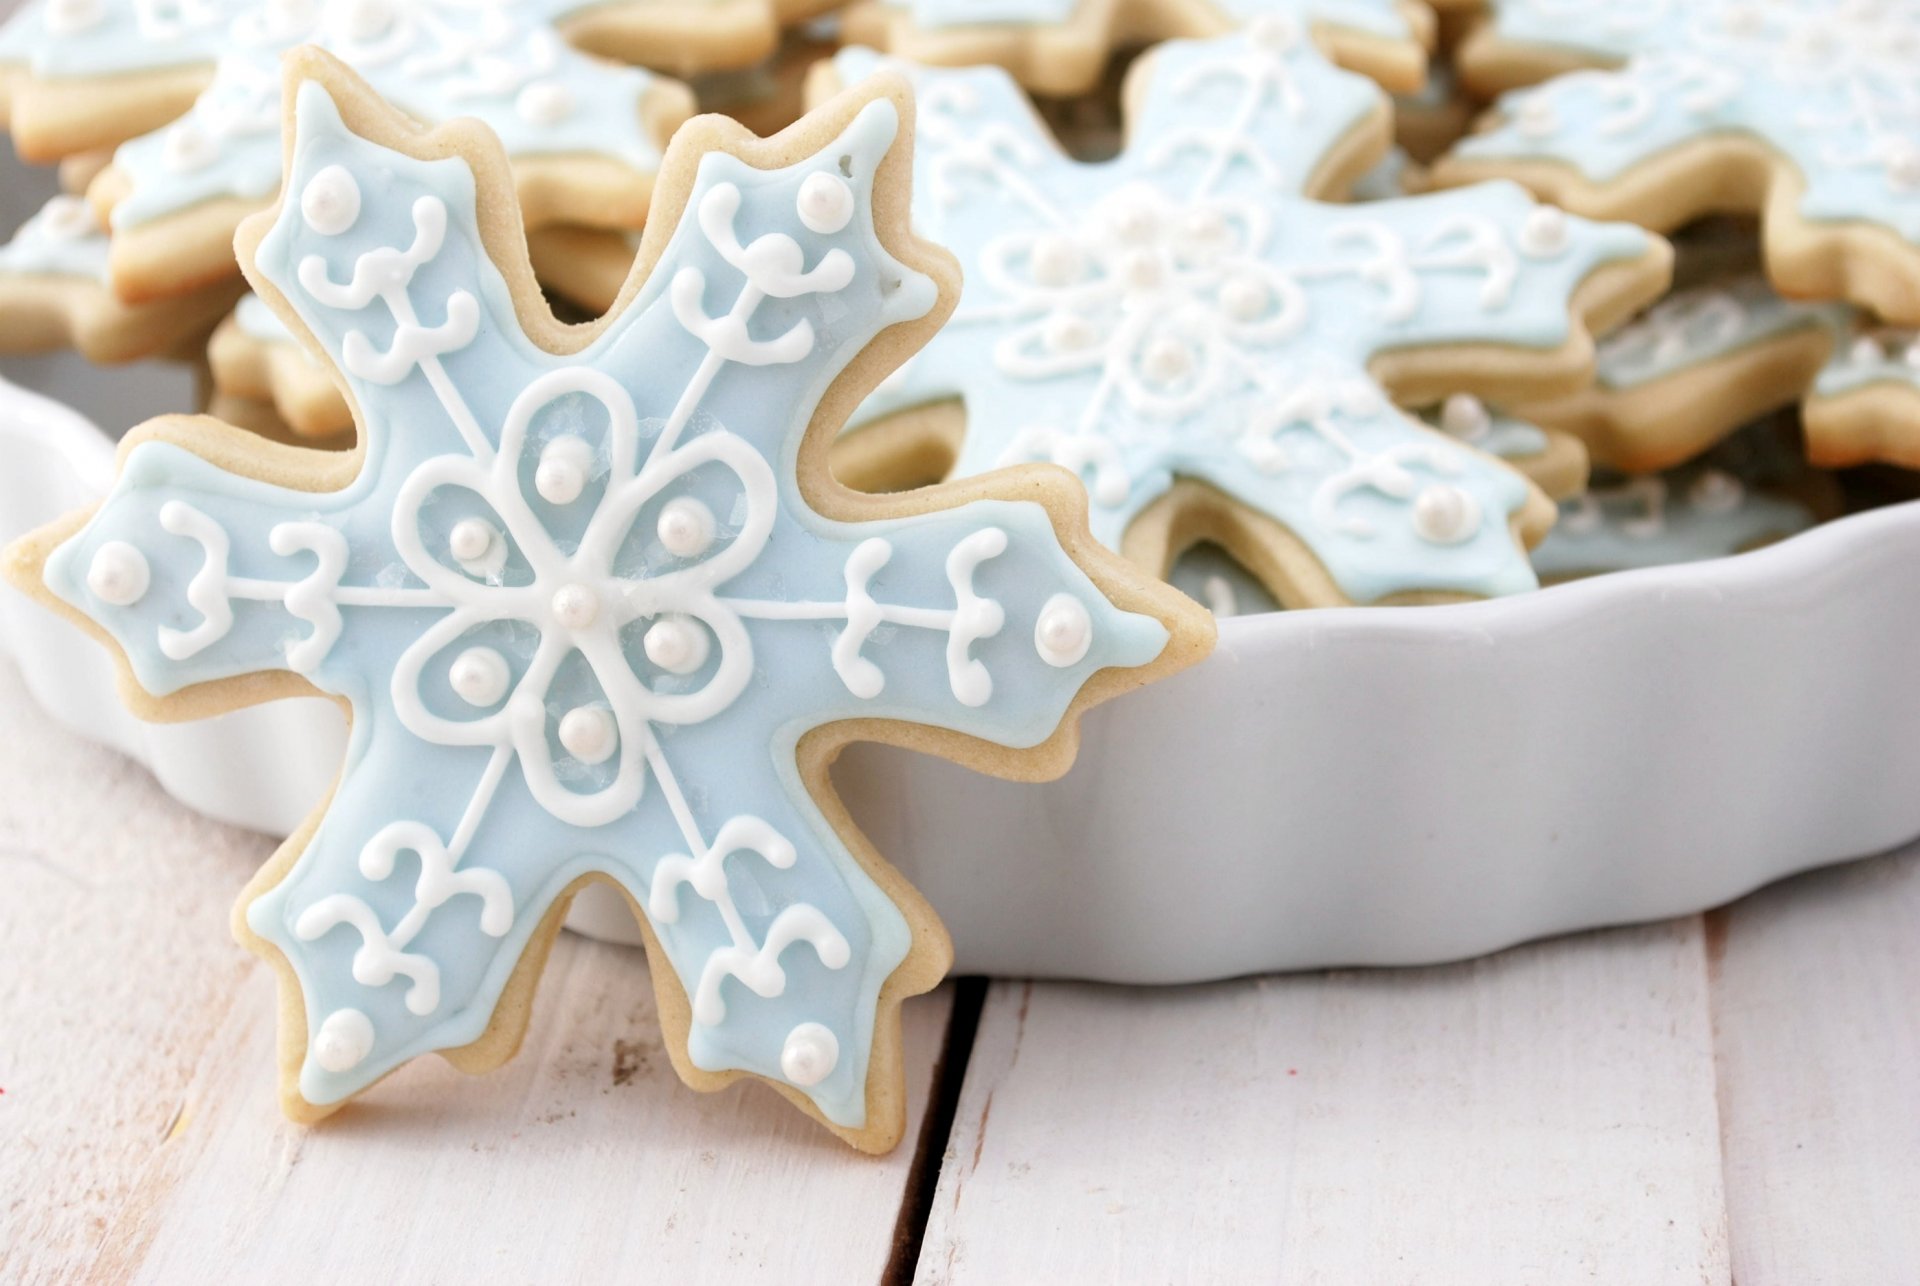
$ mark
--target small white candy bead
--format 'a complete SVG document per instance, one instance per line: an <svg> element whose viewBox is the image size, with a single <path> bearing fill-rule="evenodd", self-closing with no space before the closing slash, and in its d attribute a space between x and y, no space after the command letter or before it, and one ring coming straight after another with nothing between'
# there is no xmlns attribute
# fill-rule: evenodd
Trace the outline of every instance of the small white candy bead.
<svg viewBox="0 0 1920 1286"><path fill-rule="evenodd" d="M648 628L643 638L643 645L646 655L652 663L671 673L683 675L697 671L706 661L710 646L705 631L685 618L667 617L658 620Z"/></svg>
<svg viewBox="0 0 1920 1286"><path fill-rule="evenodd" d="M348 1008L334 1011L327 1016L313 1040L312 1054L316 1063L327 1072L344 1073L359 1065L371 1053L375 1036L373 1025L367 1015L360 1010Z"/></svg>
<svg viewBox="0 0 1920 1286"><path fill-rule="evenodd" d="M1731 474L1719 469L1707 469L1698 475L1689 487L1688 498L1691 507L1701 513L1712 515L1724 515L1739 509L1745 498L1745 486Z"/></svg>
<svg viewBox="0 0 1920 1286"><path fill-rule="evenodd" d="M213 162L217 153L216 145L207 134L191 122L181 122L168 129L163 137L162 160L167 171L176 174L192 173L205 168Z"/></svg>
<svg viewBox="0 0 1920 1286"><path fill-rule="evenodd" d="M1920 370L1920 339L1905 346L1902 352L1901 357L1902 364L1913 370Z"/></svg>
<svg viewBox="0 0 1920 1286"><path fill-rule="evenodd" d="M1469 441L1477 440L1487 433L1491 425L1491 417L1480 399L1470 394L1456 393L1449 396L1443 404L1440 419L1443 430L1453 436Z"/></svg>
<svg viewBox="0 0 1920 1286"><path fill-rule="evenodd" d="M1122 200L1108 214L1108 225L1113 235L1124 244L1142 245L1152 241L1158 229L1158 219L1155 211L1142 200Z"/></svg>
<svg viewBox="0 0 1920 1286"><path fill-rule="evenodd" d="M678 497L664 506L657 523L657 536L669 553L681 558L696 558L710 548L716 534L716 521L710 509L702 502L691 497Z"/></svg>
<svg viewBox="0 0 1920 1286"><path fill-rule="evenodd" d="M1920 147L1905 139L1896 139L1889 144L1886 154L1886 168L1890 183L1899 191L1911 191L1920 187Z"/></svg>
<svg viewBox="0 0 1920 1286"><path fill-rule="evenodd" d="M111 605L125 607L138 602L148 590L151 579L149 563L141 551L126 542L112 541L99 546L90 562L86 577L87 587L94 596Z"/></svg>
<svg viewBox="0 0 1920 1286"><path fill-rule="evenodd" d="M851 187L843 177L827 171L815 171L803 181L796 199L797 213L803 225L815 233L828 234L838 232L849 224L854 210L855 200Z"/></svg>
<svg viewBox="0 0 1920 1286"><path fill-rule="evenodd" d="M794 1028L784 1042L780 1060L782 1073L790 1083L804 1087L818 1085L838 1066L839 1046L837 1039L829 1029L819 1023L804 1023Z"/></svg>
<svg viewBox="0 0 1920 1286"><path fill-rule="evenodd" d="M1087 609L1081 601L1070 594L1056 593L1044 604L1036 622L1034 639L1037 652L1045 662L1057 668L1073 665L1083 659L1090 648L1092 640L1092 622Z"/></svg>
<svg viewBox="0 0 1920 1286"><path fill-rule="evenodd" d="M392 5L386 0L334 0L329 17L337 15L338 33L353 43L365 43L379 38L391 28L395 17Z"/></svg>
<svg viewBox="0 0 1920 1286"><path fill-rule="evenodd" d="M1120 276L1127 286L1137 290L1151 290L1159 288L1166 279L1165 266L1161 256L1155 251L1143 249L1130 252L1120 261Z"/></svg>
<svg viewBox="0 0 1920 1286"><path fill-rule="evenodd" d="M618 744L617 725L610 711L601 707L581 706L568 711L559 722L558 735L559 742L576 760L589 765L602 763L613 754Z"/></svg>
<svg viewBox="0 0 1920 1286"><path fill-rule="evenodd" d="M1565 251L1569 243L1569 226L1565 212L1556 206L1542 205L1534 208L1525 218L1518 236L1518 245L1523 254L1533 258L1550 258Z"/></svg>
<svg viewBox="0 0 1920 1286"><path fill-rule="evenodd" d="M1097 337L1092 324L1080 316L1070 313L1058 313L1048 318L1043 326L1042 341L1049 350L1056 352L1069 352L1082 350L1092 345Z"/></svg>
<svg viewBox="0 0 1920 1286"><path fill-rule="evenodd" d="M73 36L96 26L104 18L105 8L101 0L51 0L44 12L44 22L49 33L58 36Z"/></svg>
<svg viewBox="0 0 1920 1286"><path fill-rule="evenodd" d="M49 235L60 241L75 241L91 236L100 230L90 204L83 198L70 195L59 195L49 200L42 210L41 221Z"/></svg>
<svg viewBox="0 0 1920 1286"><path fill-rule="evenodd" d="M1269 54L1287 54L1299 45L1301 32L1298 24L1289 17L1275 14L1262 16L1248 24L1247 35L1251 44Z"/></svg>
<svg viewBox="0 0 1920 1286"><path fill-rule="evenodd" d="M1078 246L1068 237L1057 234L1044 234L1037 238L1031 251L1032 273L1036 284L1049 287L1062 287L1078 281L1084 272L1084 258Z"/></svg>
<svg viewBox="0 0 1920 1286"><path fill-rule="evenodd" d="M1849 362L1856 366L1879 365L1887 360L1887 352L1877 338L1864 334L1855 340L1849 349Z"/></svg>
<svg viewBox="0 0 1920 1286"><path fill-rule="evenodd" d="M496 535L492 526L482 519L470 517L457 522L450 532L449 541L450 551L455 559L463 563L481 562L492 550Z"/></svg>
<svg viewBox="0 0 1920 1286"><path fill-rule="evenodd" d="M1238 278L1227 282L1221 287L1219 296L1221 307L1231 319L1242 322L1251 322L1263 316L1271 307L1271 293L1267 286L1256 280Z"/></svg>
<svg viewBox="0 0 1920 1286"><path fill-rule="evenodd" d="M575 100L572 90L558 81L542 80L526 85L516 97L515 108L517 115L528 124L540 127L555 126L568 118L574 112Z"/></svg>
<svg viewBox="0 0 1920 1286"><path fill-rule="evenodd" d="M1414 501L1412 519L1415 532L1430 543L1447 545L1461 543L1473 537L1481 526L1481 513L1477 502L1464 490L1445 484L1433 484L1421 491Z"/></svg>
<svg viewBox="0 0 1920 1286"><path fill-rule="evenodd" d="M511 672L505 659L496 649L477 645L467 649L455 658L449 671L449 683L456 695L477 709L496 705L505 695L511 679Z"/></svg>
<svg viewBox="0 0 1920 1286"><path fill-rule="evenodd" d="M566 505L579 498L585 488L592 460L592 448L582 439L574 435L563 435L553 439L543 448L534 479L535 490L545 500L554 505Z"/></svg>
<svg viewBox="0 0 1920 1286"><path fill-rule="evenodd" d="M593 625L598 618L599 600L592 590L580 584L569 584L557 590L551 601L552 613L560 625L571 630L583 630Z"/></svg>
<svg viewBox="0 0 1920 1286"><path fill-rule="evenodd" d="M1142 357L1142 364L1149 377L1161 383L1171 383L1182 379L1191 373L1193 368L1193 356L1187 346L1174 339L1162 336L1150 343Z"/></svg>
<svg viewBox="0 0 1920 1286"><path fill-rule="evenodd" d="M300 200L300 208L303 219L312 230L324 236L337 236L349 230L357 220L361 207L361 196L357 182L346 169L338 165L329 165L316 173L303 188Z"/></svg>
<svg viewBox="0 0 1920 1286"><path fill-rule="evenodd" d="M1514 123L1517 132L1523 137L1536 140L1547 138L1558 132L1561 126L1557 109L1551 100L1540 93L1528 98L1520 105Z"/></svg>

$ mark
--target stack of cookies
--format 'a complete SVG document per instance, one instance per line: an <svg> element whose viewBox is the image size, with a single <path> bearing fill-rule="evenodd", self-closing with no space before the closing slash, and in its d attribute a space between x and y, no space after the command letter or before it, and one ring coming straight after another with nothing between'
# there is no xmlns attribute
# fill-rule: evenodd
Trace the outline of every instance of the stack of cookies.
<svg viewBox="0 0 1920 1286"><path fill-rule="evenodd" d="M586 883L616 885L643 926L675 1066L698 1088L758 1076L859 1148L892 1147L904 1124L896 1008L938 981L952 954L937 916L854 828L826 773L848 741L887 740L1022 780L1064 773L1086 708L1205 657L1218 615L1270 608L1438 604L1529 593L1544 580L1732 554L1796 532L1856 502L1828 469L1919 465L1920 237L1920 0L1497 0L1492 10L1405 0L996 0L860 0L833 14L818 0L33 0L0 31L0 103L21 154L59 166L66 190L0 249L0 346L206 363L212 417L162 417L130 433L108 498L9 547L9 578L111 647L136 710L171 720L317 691L350 710L354 732L337 791L246 890L235 931L280 972L285 1108L316 1120L424 1051L480 1071L513 1054L551 936Z"/></svg>

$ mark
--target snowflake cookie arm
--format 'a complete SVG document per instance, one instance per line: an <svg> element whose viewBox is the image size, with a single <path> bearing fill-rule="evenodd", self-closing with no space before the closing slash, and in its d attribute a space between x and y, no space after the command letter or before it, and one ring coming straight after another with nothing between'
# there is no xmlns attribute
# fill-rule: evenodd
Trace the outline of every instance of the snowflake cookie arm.
<svg viewBox="0 0 1920 1286"><path fill-rule="evenodd" d="M873 46L922 64L953 67L986 64L1003 66L1021 85L1037 93L1059 96L1084 93L1096 84L1117 41L1147 46L1171 39L1209 37L1256 24L1287 33L1288 40L1313 41L1332 60L1397 92L1414 92L1425 80L1427 51L1434 38L1434 13L1418 0L1150 0L996 0L984 5L974 0L864 0L848 9L842 20L848 43Z"/></svg>
<svg viewBox="0 0 1920 1286"><path fill-rule="evenodd" d="M1803 407L1809 461L1820 467L1837 468L1878 461L1920 470L1920 338L1911 330L1874 327L1857 318L1837 342L1833 355L1819 374Z"/></svg>
<svg viewBox="0 0 1920 1286"><path fill-rule="evenodd" d="M1567 397L1520 404L1515 412L1540 423L1574 432L1587 442L1598 464L1635 473L1657 472L1690 460L1741 426L1800 400L1835 350L1836 338L1848 328L1853 310L1839 304L1810 304L1782 299L1763 278L1753 274L1677 292L1599 343L1596 383Z"/></svg>

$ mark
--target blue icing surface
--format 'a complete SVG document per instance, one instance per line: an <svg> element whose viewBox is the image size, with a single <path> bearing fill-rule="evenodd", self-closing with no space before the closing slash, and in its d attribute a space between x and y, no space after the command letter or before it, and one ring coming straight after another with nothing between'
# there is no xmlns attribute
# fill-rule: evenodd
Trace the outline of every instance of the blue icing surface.
<svg viewBox="0 0 1920 1286"><path fill-rule="evenodd" d="M1579 49L1602 59L1628 58L1618 71L1581 71L1502 98L1502 123L1460 142L1457 153L1470 159L1542 159L1568 164L1594 181L1609 181L1659 153L1697 139L1730 133L1752 136L1791 159L1807 182L1799 213L1810 220L1875 222L1911 241L1920 241L1920 84L1912 72L1920 52L1920 8L1910 4L1834 4L1829 0L1662 2L1626 5L1570 5L1558 0L1502 0L1496 15L1497 32L1506 38Z"/></svg>
<svg viewBox="0 0 1920 1286"><path fill-rule="evenodd" d="M1841 396L1874 385L1897 385L1920 391L1920 335L1913 330L1885 329L1862 329L1837 344L1834 353L1817 378L1814 392L1821 397Z"/></svg>
<svg viewBox="0 0 1920 1286"><path fill-rule="evenodd" d="M936 286L885 251L871 225L871 176L898 128L891 102L872 101L820 156L765 173L721 153L703 159L682 221L640 296L582 353L551 356L522 334L505 282L479 243L473 175L461 159L421 162L352 136L319 84L301 87L287 201L255 260L346 374L364 418L364 471L341 493L295 492L233 476L175 446L151 442L131 452L105 505L47 561L48 586L114 634L142 685L155 694L265 670L291 669L353 705L353 736L336 798L284 881L250 904L247 923L291 960L305 1003L308 1045L298 1087L311 1103L336 1103L420 1052L466 1045L485 1029L501 988L556 893L582 873L605 873L641 903L693 1004L689 1056L702 1069L743 1069L797 1086L834 1122L861 1126L877 994L910 947L909 925L812 802L794 758L807 730L851 717L901 718L1020 748L1048 738L1085 681L1100 669L1149 663L1169 638L1161 622L1115 609L1058 544L1045 509L998 500L897 520L846 523L822 518L801 497L793 469L801 437L825 388L882 328L929 311Z"/></svg>
<svg viewBox="0 0 1920 1286"><path fill-rule="evenodd" d="M1221 15L1237 22L1276 16L1323 23L1393 38L1410 38L1412 34L1398 0L1207 0ZM1054 25L1068 21L1084 0L892 0L892 7L908 12L917 26L930 29L985 25Z"/></svg>
<svg viewBox="0 0 1920 1286"><path fill-rule="evenodd" d="M293 343L293 337L277 314L256 295L249 293L242 298L236 307L234 315L240 330L252 338L266 342Z"/></svg>
<svg viewBox="0 0 1920 1286"><path fill-rule="evenodd" d="M107 275L109 242L85 199L61 194L53 198L21 226L7 243L0 246L0 273L20 275L45 275L83 278L93 282L105 282Z"/></svg>
<svg viewBox="0 0 1920 1286"><path fill-rule="evenodd" d="M573 51L542 20L539 4L480 7L424 4L385 9L360 7L334 12L304 32L356 69L387 99L421 121L438 122L461 116L476 116L499 136L510 158L575 154L611 157L641 172L652 172L660 155L641 118L641 104L654 79L643 70L613 65ZM233 52L221 59L213 82L183 119L120 146L114 161L129 179L129 190L110 215L114 228L131 228L219 197L266 199L278 188L281 158L278 48Z"/></svg>
<svg viewBox="0 0 1920 1286"><path fill-rule="evenodd" d="M1595 485L1582 495L1563 503L1560 520L1532 555L1543 578L1677 564L1732 555L1765 541L1795 534L1814 525L1816 516L1800 502L1748 488L1731 474L1719 469L1690 466L1669 474L1639 476L1613 486Z"/></svg>
<svg viewBox="0 0 1920 1286"><path fill-rule="evenodd" d="M1638 318L1603 338L1597 349L1597 382L1605 389L1624 390L1650 384L1759 343L1774 340L1803 329L1820 326L1838 334L1852 322L1856 312L1845 304L1805 303L1781 298L1761 275L1749 274L1673 293Z"/></svg>
<svg viewBox="0 0 1920 1286"><path fill-rule="evenodd" d="M1652 242L1640 229L1564 217L1508 183L1352 207L1298 196L1321 159L1380 99L1369 83L1330 67L1310 44L1239 36L1160 45L1123 154L1102 165L1077 164L1059 152L1007 75L994 69L911 69L922 98L913 211L920 230L960 256L967 285L956 318L861 410L861 420L956 397L966 404L967 432L956 472L974 474L1014 461L1046 458L1077 471L1089 485L1095 535L1116 548L1131 521L1182 476L1204 480L1297 533L1354 602L1425 588L1505 595L1536 584L1507 522L1528 496L1520 477L1426 430L1392 407L1367 371L1373 356L1395 348L1467 341L1552 350L1570 336L1569 297L1600 265L1645 255ZM877 63L870 51L845 51L836 59L842 81L852 83Z"/></svg>

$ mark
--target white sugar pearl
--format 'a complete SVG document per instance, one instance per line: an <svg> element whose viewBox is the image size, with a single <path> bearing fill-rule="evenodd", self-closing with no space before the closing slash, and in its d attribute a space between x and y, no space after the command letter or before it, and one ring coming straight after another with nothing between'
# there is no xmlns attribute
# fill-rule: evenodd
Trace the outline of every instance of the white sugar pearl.
<svg viewBox="0 0 1920 1286"><path fill-rule="evenodd" d="M1719 469L1707 469L1697 476L1689 487L1688 498L1692 508L1704 514L1719 515L1730 513L1740 508L1745 498L1745 489L1741 482L1731 474Z"/></svg>
<svg viewBox="0 0 1920 1286"><path fill-rule="evenodd" d="M705 631L690 620L676 616L659 619L647 629L643 639L644 652L652 663L671 673L683 675L693 673L706 662L710 646Z"/></svg>
<svg viewBox="0 0 1920 1286"><path fill-rule="evenodd" d="M1446 545L1458 544L1470 539L1477 533L1481 524L1481 515L1478 503L1464 490L1445 484L1434 484L1423 489L1413 503L1412 523L1417 534L1430 543Z"/></svg>
<svg viewBox="0 0 1920 1286"><path fill-rule="evenodd" d="M1084 256L1071 238L1057 234L1044 234L1036 239L1031 254L1033 278L1038 285L1056 288L1072 284L1080 279L1084 271Z"/></svg>
<svg viewBox="0 0 1920 1286"><path fill-rule="evenodd" d="M338 23L337 30L340 35L353 43L364 43L376 40L391 28L395 19L394 9L389 0L333 0L329 14Z"/></svg>
<svg viewBox="0 0 1920 1286"><path fill-rule="evenodd" d="M565 85L556 81L545 80L533 82L524 87L516 97L515 108L517 115L528 124L540 127L552 127L566 120L574 112L575 100L573 92Z"/></svg>
<svg viewBox="0 0 1920 1286"><path fill-rule="evenodd" d="M361 207L361 196L357 182L346 169L338 165L329 165L317 172L303 188L300 199L300 208L303 219L312 230L324 236L337 236L349 230L357 220Z"/></svg>
<svg viewBox="0 0 1920 1286"><path fill-rule="evenodd" d="M1545 139L1558 132L1561 127L1559 113L1553 102L1544 96L1537 94L1528 98L1520 105L1514 123L1516 129L1521 136L1530 139Z"/></svg>
<svg viewBox="0 0 1920 1286"><path fill-rule="evenodd" d="M1890 144L1886 153L1886 168L1890 183L1898 190L1911 191L1920 187L1920 148L1908 140L1900 139Z"/></svg>
<svg viewBox="0 0 1920 1286"><path fill-rule="evenodd" d="M1221 307L1231 319L1242 322L1255 321L1270 310L1272 298L1269 288L1259 281L1234 278L1221 286L1219 297Z"/></svg>
<svg viewBox="0 0 1920 1286"><path fill-rule="evenodd" d="M1902 353L1901 362L1910 369L1920 370L1920 340L1907 344Z"/></svg>
<svg viewBox="0 0 1920 1286"><path fill-rule="evenodd" d="M618 744L617 726L611 711L600 707L582 706L568 711L561 719L558 730L558 738L564 749L578 761L589 765L602 763L614 753Z"/></svg>
<svg viewBox="0 0 1920 1286"><path fill-rule="evenodd" d="M1849 350L1849 360L1852 365L1859 366L1879 365L1887 360L1887 351L1875 337L1867 335L1856 338Z"/></svg>
<svg viewBox="0 0 1920 1286"><path fill-rule="evenodd" d="M1120 276L1127 286L1137 290L1151 290L1159 288L1166 280L1165 266L1161 256L1153 250L1136 250L1124 256L1120 264Z"/></svg>
<svg viewBox="0 0 1920 1286"><path fill-rule="evenodd" d="M162 148L162 163L170 173L181 174L196 172L212 164L217 154L216 144L204 131L191 122L181 122L169 128L163 137Z"/></svg>
<svg viewBox="0 0 1920 1286"><path fill-rule="evenodd" d="M1219 210L1211 208L1200 208L1189 213L1182 221L1181 232L1190 241L1210 245L1217 243L1226 237L1229 227L1227 220Z"/></svg>
<svg viewBox="0 0 1920 1286"><path fill-rule="evenodd" d="M600 606L598 596L588 587L576 583L562 586L551 599L551 607L555 620L562 626L571 630L584 630L593 625L598 618Z"/></svg>
<svg viewBox="0 0 1920 1286"><path fill-rule="evenodd" d="M1079 599L1067 593L1056 593L1044 604L1036 622L1034 638L1036 651L1047 664L1056 667L1071 666L1084 658L1092 643L1092 623L1087 608Z"/></svg>
<svg viewBox="0 0 1920 1286"><path fill-rule="evenodd" d="M1145 244L1153 240L1159 229L1159 221L1155 211L1143 201L1123 201L1114 207L1108 215L1108 225L1113 235L1122 242L1135 245Z"/></svg>
<svg viewBox="0 0 1920 1286"><path fill-rule="evenodd" d="M1091 323L1078 315L1070 313L1058 313L1049 317L1043 325L1042 340L1048 349L1055 352L1071 352L1086 349L1096 342L1097 335Z"/></svg>
<svg viewBox="0 0 1920 1286"><path fill-rule="evenodd" d="M1558 207L1543 205L1532 209L1524 220L1518 236L1518 244L1523 254L1533 258L1548 258L1562 253L1568 246L1570 229L1565 212Z"/></svg>
<svg viewBox="0 0 1920 1286"><path fill-rule="evenodd" d="M349 1008L337 1010L329 1014L314 1037L312 1052L315 1061L323 1070L334 1073L344 1073L358 1066L372 1051L375 1035L371 1021L363 1011Z"/></svg>
<svg viewBox="0 0 1920 1286"><path fill-rule="evenodd" d="M815 233L824 234L836 233L846 227L853 216L855 201L851 187L843 177L827 171L815 171L803 181L796 199L796 211L803 225Z"/></svg>
<svg viewBox="0 0 1920 1286"><path fill-rule="evenodd" d="M1267 15L1256 19L1247 26L1248 39L1257 48L1269 54L1286 54L1299 45L1301 34L1299 25L1289 17L1282 15Z"/></svg>
<svg viewBox="0 0 1920 1286"><path fill-rule="evenodd" d="M681 558L696 558L710 548L716 534L716 521L710 509L699 500L689 497L678 497L663 507L657 525L658 538L669 553Z"/></svg>
<svg viewBox="0 0 1920 1286"><path fill-rule="evenodd" d="M151 582L150 568L147 559L137 548L125 542L112 541L99 546L88 567L86 583L91 593L105 603L116 606L129 606L137 602L146 594Z"/></svg>
<svg viewBox="0 0 1920 1286"><path fill-rule="evenodd" d="M494 706L505 696L511 679L511 672L503 655L491 647L477 646L466 649L455 659L449 671L449 683L454 692L465 702L477 708Z"/></svg>
<svg viewBox="0 0 1920 1286"><path fill-rule="evenodd" d="M592 448L582 439L574 435L561 435L548 442L542 451L534 480L535 491L547 502L557 505L567 505L579 498L585 488L592 461Z"/></svg>
<svg viewBox="0 0 1920 1286"><path fill-rule="evenodd" d="M1148 377L1163 383L1175 382L1191 374L1194 364L1193 355L1187 346L1172 338L1160 337L1151 342L1143 355L1142 363Z"/></svg>
<svg viewBox="0 0 1920 1286"><path fill-rule="evenodd" d="M51 0L44 10L44 22L49 33L58 36L72 36L97 26L106 13L102 0Z"/></svg>
<svg viewBox="0 0 1920 1286"><path fill-rule="evenodd" d="M1480 399L1470 394L1456 393L1447 398L1443 404L1440 417L1441 427L1449 434L1468 441L1477 440L1487 433L1491 425L1491 417Z"/></svg>
<svg viewBox="0 0 1920 1286"><path fill-rule="evenodd" d="M48 234L61 241L75 241L94 235L100 230L90 204L84 198L68 195L59 195L48 201L41 212L41 221Z"/></svg>
<svg viewBox="0 0 1920 1286"><path fill-rule="evenodd" d="M490 524L480 518L465 518L456 523L449 536L449 548L454 558L464 564L482 561L493 549L496 533Z"/></svg>
<svg viewBox="0 0 1920 1286"><path fill-rule="evenodd" d="M781 1057L781 1072L790 1083L804 1087L815 1086L827 1078L838 1064L839 1046L837 1039L829 1029L819 1023L805 1023L793 1028L784 1042Z"/></svg>

